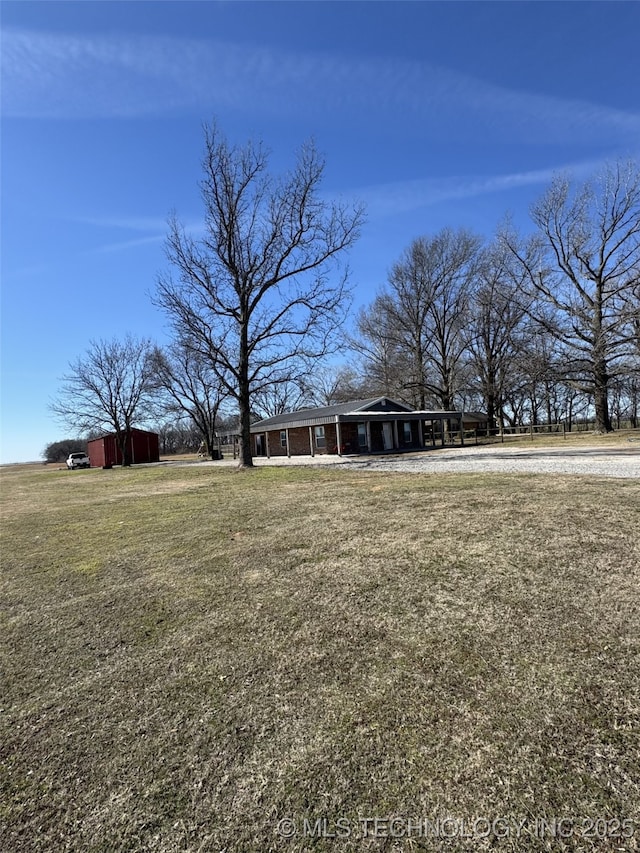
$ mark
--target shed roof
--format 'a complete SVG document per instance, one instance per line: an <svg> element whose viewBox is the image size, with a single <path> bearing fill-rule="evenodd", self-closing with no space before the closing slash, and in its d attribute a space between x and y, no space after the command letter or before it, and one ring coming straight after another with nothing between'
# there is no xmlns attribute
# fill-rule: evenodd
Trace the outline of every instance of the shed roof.
<svg viewBox="0 0 640 853"><path fill-rule="evenodd" d="M135 434L154 435L159 437L158 433L134 427L131 427L129 430L130 434ZM108 432L94 438L89 441L100 441L106 438L115 437L117 433L113 432Z"/></svg>

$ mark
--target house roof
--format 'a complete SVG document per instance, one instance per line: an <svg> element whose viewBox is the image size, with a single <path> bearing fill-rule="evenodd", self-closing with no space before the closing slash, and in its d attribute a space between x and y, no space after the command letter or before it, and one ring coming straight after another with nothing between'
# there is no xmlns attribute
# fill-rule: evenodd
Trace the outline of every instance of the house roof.
<svg viewBox="0 0 640 853"><path fill-rule="evenodd" d="M251 432L256 433L278 429L284 429L299 426L314 425L333 422L338 415L355 415L359 413L376 412L381 414L386 413L400 413L413 411L408 405L386 397L378 397L364 400L351 401L330 406L304 409L293 412L284 413L257 422L251 426Z"/></svg>
<svg viewBox="0 0 640 853"><path fill-rule="evenodd" d="M482 412L474 411L465 411L463 414L464 419L483 421L487 421L487 414Z"/></svg>
<svg viewBox="0 0 640 853"><path fill-rule="evenodd" d="M404 404L386 397L377 397L364 400L346 402L323 407L311 408L280 414L260 421L252 425L251 432L259 432L289 426L293 423L298 425L302 422L324 420L331 421L335 419L335 415L368 411L373 409L385 411L410 411L409 407Z"/></svg>

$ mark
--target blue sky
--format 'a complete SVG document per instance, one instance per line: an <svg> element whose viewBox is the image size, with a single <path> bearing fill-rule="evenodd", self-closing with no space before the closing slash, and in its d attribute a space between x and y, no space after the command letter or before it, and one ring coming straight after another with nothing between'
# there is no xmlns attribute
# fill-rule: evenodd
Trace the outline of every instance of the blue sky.
<svg viewBox="0 0 640 853"><path fill-rule="evenodd" d="M133 334L166 340L165 320L149 300L158 274L166 269L163 244L171 211L193 228L202 220L199 194L202 124L215 117L231 142L262 139L271 150L273 170L287 169L299 145L312 136L326 158L325 193L365 201L369 217L350 259L355 306L369 302L386 279L388 269L414 237L462 225L489 237L508 212L522 229L529 229L528 208L559 170L584 178L615 157L638 157L640 146L640 4L635 2L125 2L2 2L2 13L1 358L1 463L38 459L45 444L69 434L47 411L70 361L85 351L91 340Z"/></svg>

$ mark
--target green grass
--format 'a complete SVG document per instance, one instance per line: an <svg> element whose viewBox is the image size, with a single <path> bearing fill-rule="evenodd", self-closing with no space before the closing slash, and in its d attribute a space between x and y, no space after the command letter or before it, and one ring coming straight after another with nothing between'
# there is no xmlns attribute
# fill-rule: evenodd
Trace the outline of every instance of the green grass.
<svg viewBox="0 0 640 853"><path fill-rule="evenodd" d="M580 477L450 475L427 476L296 468L266 468L249 472L197 467L68 472L31 468L2 470L2 642L0 851L210 851L513 850L638 850L640 844L640 483ZM485 837L439 839L418 834L418 820L503 818L513 821L507 838ZM379 824L377 837L362 838L360 818L399 818L391 834L414 822L410 837L391 838L389 825ZM566 838L541 837L535 819L576 820ZM581 837L582 819L612 821L597 827L606 840ZM282 818L295 819L297 832L290 840L277 833ZM625 818L637 822L632 838L622 837L614 822ZM461 823L444 826L459 836Z"/></svg>

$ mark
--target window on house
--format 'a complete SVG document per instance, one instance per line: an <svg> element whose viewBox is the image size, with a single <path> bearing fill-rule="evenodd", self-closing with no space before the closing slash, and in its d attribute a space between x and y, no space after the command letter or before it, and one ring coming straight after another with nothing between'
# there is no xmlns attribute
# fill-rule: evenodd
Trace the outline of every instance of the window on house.
<svg viewBox="0 0 640 853"><path fill-rule="evenodd" d="M326 448L325 431L325 426L317 426L314 428L315 438L315 443L317 448Z"/></svg>
<svg viewBox="0 0 640 853"><path fill-rule="evenodd" d="M403 425L404 445L408 445L412 443L412 431L410 422L404 422Z"/></svg>
<svg viewBox="0 0 640 853"><path fill-rule="evenodd" d="M280 444L282 448L286 448L287 446L287 437L286 430L281 430L280 433Z"/></svg>

